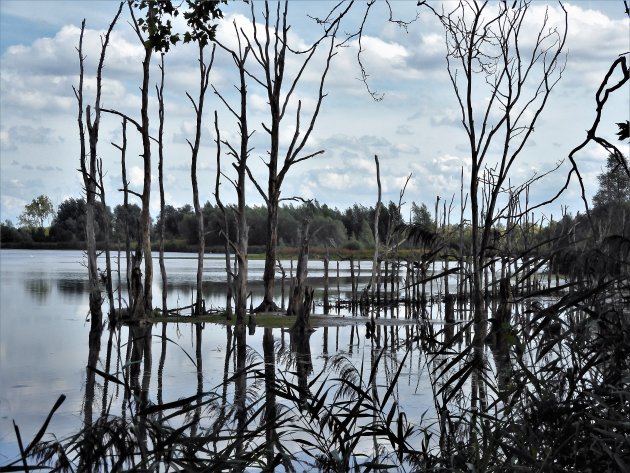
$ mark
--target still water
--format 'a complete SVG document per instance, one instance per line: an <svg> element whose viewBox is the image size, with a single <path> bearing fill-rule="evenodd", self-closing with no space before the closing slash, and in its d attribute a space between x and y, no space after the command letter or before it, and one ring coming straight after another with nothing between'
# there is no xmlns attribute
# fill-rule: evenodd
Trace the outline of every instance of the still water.
<svg viewBox="0 0 630 473"><path fill-rule="evenodd" d="M0 466L13 460L19 452L13 422L18 425L24 442L28 443L38 431L56 399L63 393L67 398L53 418L46 432L60 439L80 429L85 398L89 324L86 261L81 251L58 251L0 250ZM166 328L168 342L160 392L157 383L158 360L162 343L162 324L153 327L153 361L149 397L153 402L159 396L165 403L196 394L198 387L197 370L195 366L196 338L194 325L169 323ZM330 356L340 353L348 357L356 367L364 363L368 372L374 341L365 339L365 319L340 311L336 316L346 317L343 324L318 329L309 337L314 376L319 373ZM413 349L405 359L396 393L403 408L414 422L434 405L421 351ZM227 329L224 325L205 324L201 336L203 390L209 390L220 384L224 375ZM169 280L167 293L169 308L190 305L193 296L196 273L195 254L170 253L166 255L166 266ZM203 291L207 307L225 307L225 261L221 255L208 255L205 262ZM383 326L382 345L395 348L400 340L410 339L415 328L409 324ZM252 303L255 307L262 298L263 261L251 260L250 265ZM114 352L110 372L117 373L123 364L128 336L125 327L113 337ZM348 262L339 266L340 283L331 282L331 296L345 298L350 289ZM262 357L263 328L247 335L247 346ZM397 369L397 360L403 360L403 354L394 349L385 357L391 365L385 368L379 383L386 384L386 375ZM323 275L323 262L314 261L309 264L309 283L317 286ZM272 329L276 347L288 343L288 333L280 329ZM111 333L105 328L98 366L103 371L105 364L105 349ZM161 300L160 274L156 264L154 278L154 304ZM110 387L111 410L115 415L123 394ZM102 379L97 377L96 398L103 392ZM330 262L331 278L337 274L336 262ZM283 260L282 265L289 276L291 263ZM364 262L362 277L367 276L369 263ZM281 285L278 281L276 288L279 304ZM287 370L279 361L276 369ZM114 271L118 261L113 257Z"/></svg>

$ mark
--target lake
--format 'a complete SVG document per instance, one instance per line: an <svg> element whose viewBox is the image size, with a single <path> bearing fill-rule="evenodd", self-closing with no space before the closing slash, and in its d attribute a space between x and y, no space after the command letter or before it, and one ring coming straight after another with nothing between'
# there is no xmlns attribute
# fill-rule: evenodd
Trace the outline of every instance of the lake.
<svg viewBox="0 0 630 473"><path fill-rule="evenodd" d="M84 424L89 323L86 261L81 251L60 251L0 250L0 464L7 464L20 454L12 421L18 425L23 440L26 444L34 437L57 398L63 394L66 398L46 430L60 439L75 432ZM165 330L166 339L162 338L163 326L157 323L152 329L153 362L150 371L148 397L150 401L166 403L214 389L224 378L226 365L233 371L234 367L225 354L231 349L227 344L231 329L221 324L207 323L200 327L187 323L168 323ZM399 368L404 353L398 348L414 337L414 324L385 324L377 342L389 349L382 359L383 369L378 372L377 383L386 386L393 373L400 368L400 377L394 395L412 422L418 422L425 411L432 412L434 404L423 353L412 347ZM355 366L370 371L370 361L375 357L375 340L365 338L365 318L354 316L347 310L339 310L332 315L345 320L332 326L317 328L310 338L311 378L319 373L332 356L343 355ZM168 308L188 306L194 296L196 261L194 254L166 253L166 264L169 281ZM225 262L222 255L206 255L203 291L207 307L225 307ZM105 387L102 378L97 375L93 403L94 412L99 412L106 405L110 413L122 415L124 409L123 391L110 383L105 399L100 399ZM282 329L272 329L271 333L277 353L276 371L292 377L294 362L288 349L289 333ZM111 333L113 349L109 373L119 374L124 363L129 328L123 327ZM262 279L264 260L250 260L250 287L254 308L262 299ZM349 298L349 265L346 261L339 264L340 285L331 281L331 298ZM264 328L245 335L252 359L263 358ZM323 262L312 260L309 264L309 282L317 287L323 277ZM104 372L106 365L106 349L111 332L104 328L97 367ZM153 292L154 304L158 305L161 298L161 283L156 257ZM397 308L380 315L405 317ZM362 262L362 278L368 274L371 262ZM330 261L331 277L337 274L337 262ZM282 261L287 274L292 262ZM280 284L278 280L275 289L280 303ZM163 368L157 360L165 354ZM317 305L315 314L322 314L322 307ZM115 252L112 264L115 270L117 263ZM368 441L363 448L372 448Z"/></svg>

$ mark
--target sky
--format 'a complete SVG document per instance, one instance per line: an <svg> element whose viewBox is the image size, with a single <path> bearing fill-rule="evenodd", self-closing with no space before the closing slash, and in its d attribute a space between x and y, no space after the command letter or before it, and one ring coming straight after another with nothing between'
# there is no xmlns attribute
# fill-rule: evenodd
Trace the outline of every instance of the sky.
<svg viewBox="0 0 630 473"><path fill-rule="evenodd" d="M401 189L405 186L403 214L408 216L411 202L426 203L431 210L437 197L454 205L452 220L459 220L460 180L470 175L470 153L454 90L447 73L443 27L426 7L417 7L416 2L391 1L393 17L413 21L405 28L388 21L389 12L386 2L376 2L363 29L362 56L370 87L383 96L376 102L366 90L356 58L359 45L355 37L336 50L325 85L326 97L304 153L324 150L322 154L291 167L282 189L282 198L301 197L344 210L355 203L372 207L378 200L374 155L379 157L384 202L399 201ZM100 52L100 38L116 13L116 1L55 1L1 0L0 9L0 220L15 222L26 204L41 193L49 196L56 207L67 198L82 196L76 102L72 86L78 86L79 63L77 50L81 21L85 19L86 104L94 101L96 63ZM545 200L562 186L570 168L566 155L583 140L595 117L594 95L613 60L630 50L630 23L621 0L564 2L568 15L565 68L509 177L513 186L560 166L554 173L535 182L529 193L530 204ZM177 207L192 203L189 141L194 139L195 114L186 93L197 97L199 76L196 46L179 44L165 55L165 187L167 204ZM102 108L117 109L139 121L142 48L130 25L127 9L115 27L104 67ZM237 145L238 135L234 118L210 88L206 97L199 165L200 200L212 202L217 165L213 113L217 111L222 139ZM120 153L111 143L121 144L121 119L104 113L97 152L103 163L107 203L111 207L122 203ZM264 91L250 79L248 113L253 148L249 160L253 176L264 185L268 139L262 124L270 122ZM321 53L317 53L290 101L282 129L281 150L286 150L296 123L297 100L301 100L302 130L311 118L323 65ZM289 2L290 42L298 49L310 44L321 31L311 17L323 16L334 2ZM600 127L601 136L616 142L616 123L629 119L630 88L627 83L607 104ZM218 47L209 80L231 105L236 107L234 62ZM605 167L606 151L590 146L576 156L589 201L597 190L597 176ZM530 44L546 12L551 26L564 27L558 2L533 1L522 33L525 45ZM218 37L225 45L235 45L233 23L251 31L249 7L237 1L223 6L225 16L218 29ZM139 135L130 126L127 164L130 187L139 192L143 183ZM537 212L556 219L564 207L574 214L583 209L578 182L574 179L559 201ZM236 201L228 179L234 177L223 145L221 198L226 202ZM354 5L339 36L356 30L363 17L365 2ZM158 215L157 148L153 150L152 216ZM157 103L153 92L150 104L151 134L157 136ZM250 182L246 194L249 205L261 205L264 201ZM289 56L286 73L292 78L303 56ZM476 103L483 105L488 93L480 86L474 90ZM156 54L151 69L152 91L159 78ZM454 9L454 2L430 2L435 9ZM260 22L262 3L253 4ZM620 143L621 150L628 155L628 144ZM251 74L261 74L252 61ZM500 147L489 152L496 157ZM181 17L174 24L181 28Z"/></svg>

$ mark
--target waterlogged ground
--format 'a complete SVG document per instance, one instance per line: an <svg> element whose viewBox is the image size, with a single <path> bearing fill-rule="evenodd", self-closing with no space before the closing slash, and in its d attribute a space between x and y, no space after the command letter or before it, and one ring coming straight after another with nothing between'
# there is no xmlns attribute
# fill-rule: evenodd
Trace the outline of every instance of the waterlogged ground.
<svg viewBox="0 0 630 473"><path fill-rule="evenodd" d="M78 430L84 421L89 327L88 317L87 278L83 255L78 251L46 251L0 250L0 464L7 464L19 453L13 422L17 424L25 444L34 437L56 399L63 394L67 398L55 415L47 431L61 438ZM386 388L404 355L405 349L409 350L394 394L411 422L419 422L424 414L431 417L434 404L425 365L425 356L417 346L406 344L417 335L415 325L390 323L378 327L377 338L365 339L365 320L342 310L333 314L347 321L347 326L336 323L329 327L320 327L310 336L309 345L313 368L310 378L318 374L335 355L346 356L354 366L367 372L379 346L388 348L379 365L377 383ZM205 323L198 338L195 325L168 323L163 340L163 326L157 323L152 329L152 357L151 374L147 379L149 400L167 402L194 395L200 389L205 392L214 390L224 378L229 327L224 325ZM173 253L167 255L166 265L169 277L168 307L189 305L193 296L196 262L193 255ZM208 308L225 306L224 258L217 255L206 258L204 277L204 295ZM104 329L98 368L105 371L108 340L111 334L112 347L109 372L119 376L127 349L128 334L126 326L112 333ZM114 415L123 415L123 390L109 382L106 394L103 379L97 375L93 405L94 416L104 408ZM276 371L287 373L296 369L289 348L289 333L282 329L272 329L276 356ZM349 263L341 261L339 272L341 279L337 290L336 262L330 262L330 299L350 297ZM252 302L255 307L261 299L263 261L252 260L250 264ZM246 335L252 362L263 360L263 327ZM322 262L315 261L310 264L310 283L316 285L322 281ZM159 271L154 274L154 304L161 300ZM404 311L393 310L379 315L385 318L404 318ZM362 262L362 278L368 274L369 262ZM233 371L235 361L228 356L227 365ZM283 264L288 276L291 263L284 260ZM280 302L281 283L277 283L277 295ZM442 314L435 313L436 329ZM197 364L201 366L202 379L198 378ZM362 448L372 448L368 441ZM164 353L163 368L159 362ZM323 313L319 306L315 313Z"/></svg>

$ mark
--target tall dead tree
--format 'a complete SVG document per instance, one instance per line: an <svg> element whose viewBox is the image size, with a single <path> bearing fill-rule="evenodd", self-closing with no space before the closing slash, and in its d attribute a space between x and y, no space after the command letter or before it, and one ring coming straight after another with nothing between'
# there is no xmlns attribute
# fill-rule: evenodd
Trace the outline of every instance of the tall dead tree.
<svg viewBox="0 0 630 473"><path fill-rule="evenodd" d="M163 138L164 124L164 55L162 53L160 67L160 80L159 85L156 85L156 93L158 100L158 118L159 122L158 131L158 176L160 200L160 212L159 239L159 263L162 282L162 311L163 315L167 315L167 297L168 281L164 259L165 210L165 201L164 178L163 166L164 162L164 142ZM163 326L163 335L165 335L166 323Z"/></svg>
<svg viewBox="0 0 630 473"><path fill-rule="evenodd" d="M374 249L372 265L372 271L370 279L366 288L366 292L374 291L374 287L378 287L380 271L379 250L380 241L379 230L379 225L380 213L382 205L382 191L380 175L380 166L378 156L375 154L376 177L378 193L374 219Z"/></svg>
<svg viewBox="0 0 630 473"><path fill-rule="evenodd" d="M123 187L118 190L123 192L123 198L124 220L123 224L125 235L125 249L126 271L126 280L128 295L128 305L130 308L133 304L131 285L131 245L129 229L129 194L128 183L126 172L127 131L127 119L123 117L122 126L122 141L120 145L112 142L111 144L121 152L121 175Z"/></svg>
<svg viewBox="0 0 630 473"><path fill-rule="evenodd" d="M107 31L101 40L101 52L96 75L96 95L94 105L94 117L92 117L90 104L86 107L84 123L83 109L84 105L83 87L84 83L84 66L83 41L85 26L85 21L83 19L78 48L80 72L78 89L73 87L78 106L78 120L80 144L80 167L86 195L86 245L90 293L89 300L91 315L91 322L90 339L96 336L100 340L102 318L101 299L97 261L95 229L95 210L97 194L102 190L98 177L98 169L97 148L100 126L102 75L106 52L109 41L110 35L120 15L124 3L121 3ZM89 141L89 157L86 145L86 127Z"/></svg>
<svg viewBox="0 0 630 473"><path fill-rule="evenodd" d="M227 287L226 296L226 319L231 320L233 314L232 307L234 272L232 271L231 256L231 243L229 227L230 216L220 197L220 188L222 172L221 169L221 149L220 132L218 126L218 115L215 109L215 127L217 151L216 154L216 164L217 162L215 181L215 190L214 194L217 204L223 215L223 223L224 227L221 231L224 238L225 260L225 266ZM244 313L243 318L244 321Z"/></svg>
<svg viewBox="0 0 630 473"><path fill-rule="evenodd" d="M206 91L209 83L209 76L214 59L215 46L213 45L210 63L206 64L204 60L204 50L206 42L198 42L199 58L199 94L196 102L188 92L186 94L192 104L195 111L196 121L196 125L194 142L187 140L191 150L191 177L194 207L197 220L198 252L198 257L196 286L196 296L194 314L202 314L205 310L202 289L202 282L204 258L205 246L205 238L203 214L199 199L199 194L197 178L197 164L201 140L203 112Z"/></svg>
<svg viewBox="0 0 630 473"><path fill-rule="evenodd" d="M141 194L137 194L142 202L140 230L140 251L135 260L137 265L144 257L144 284L142 288L142 296L134 295L134 310L131 312L137 316L152 317L152 298L153 264L151 252L151 221L150 212L151 176L151 138L149 128L149 96L150 66L153 48L158 49L160 45L148 38L144 38L142 32L142 25L156 24L158 9L155 5L149 6L146 20L142 18L137 19L134 10L135 3L130 1L128 5L132 20L131 25L143 47L144 55L142 66L141 107L140 111L141 117L139 122L117 110L103 109L103 111L121 116L133 124L141 135L143 151L141 155L143 162L143 189ZM142 299L142 311L137 305L138 299ZM137 271L139 267L132 270L136 271L135 278L139 276Z"/></svg>
<svg viewBox="0 0 630 473"><path fill-rule="evenodd" d="M221 142L217 116L215 111L215 128L217 136L217 177L215 191L215 198L225 217L227 210L222 203L219 194L219 180L221 174L229 180L237 193L237 205L235 210L236 224L236 239L232 241L226 232L225 236L235 254L236 262L236 274L228 270L228 274L234 281L234 290L236 321L237 325L244 324L247 308L248 249L248 227L246 215L246 199L245 186L248 178L247 169L247 162L250 154L249 141L251 137L248 127L247 102L247 78L246 61L251 50L250 46L244 44L243 33L234 22L234 28L238 42L238 47L235 51L227 47L218 40L217 44L229 54L237 67L239 80L237 87L240 99L238 108L232 107L218 90L213 87L214 92L221 100L232 115L236 118L240 141L238 148L227 140ZM221 173L220 158L220 143L225 144L229 150L228 154L234 159L232 164L237 174L235 179L228 178L225 174ZM226 219L226 231L227 233L227 217Z"/></svg>
<svg viewBox="0 0 630 473"><path fill-rule="evenodd" d="M180 40L179 35L172 33L172 25L168 16L176 16L179 12L170 0L158 2L147 0L129 0L128 5L131 17L131 25L143 48L141 98L140 121L135 120L117 110L102 110L124 117L136 127L141 136L142 144L143 174L143 186L142 193L137 194L142 201L140 237L140 252L135 259L137 264L144 257L144 284L142 290L142 312L135 306L133 313L147 317L151 317L153 312L152 295L153 271L153 263L151 251L151 222L150 209L151 183L151 143L153 139L150 134L149 107L150 67L153 51L165 53ZM205 2L201 5L188 1L185 3L194 11L183 14L190 24L197 21L205 21L209 12L215 12L216 4ZM136 17L135 8L141 11L147 9L144 17ZM187 41L191 41L192 35L188 31ZM159 101L163 91L159 90L158 95ZM198 36L194 32L195 40ZM201 11L196 10L197 5Z"/></svg>
<svg viewBox="0 0 630 473"><path fill-rule="evenodd" d="M288 34L290 26L287 21L288 2L284 1L284 9L278 1L274 14L270 13L269 2L265 2L263 14L264 23L263 28L258 27L253 1L251 5L251 19L253 26L253 34L248 35L241 31L245 38L255 60L259 67L257 72L252 70L248 71L253 80L263 88L268 99L269 113L269 124L261 124L269 135L270 143L266 164L268 172L266 190L262 186L248 168L249 176L266 203L267 211L265 264L263 277L265 290L263 300L257 311L279 310L273 299L278 231L278 209L281 198L281 190L284 179L293 166L323 153L323 150L307 153L303 152L309 138L314 128L324 97L324 86L330 67L331 61L335 54L335 40L342 19L350 9L352 4L344 5L344 9L334 9L325 20L317 22L325 28L320 36L308 49L299 51L292 49L289 43ZM305 130L302 129L302 101L298 100L294 123L287 125L286 113L304 73L318 50L327 47L323 68L321 72L315 107ZM280 132L293 127L294 131L287 149L282 151L280 145ZM298 62L296 74L290 79L285 74L289 55Z"/></svg>
<svg viewBox="0 0 630 473"><path fill-rule="evenodd" d="M104 215L104 233L103 250L105 257L105 269L103 273L101 273L101 280L103 281L108 299L110 320L113 318L115 308L112 277L110 247L111 221L110 214L106 202L106 193L103 181L103 170L102 159L97 159L97 165L98 183L100 199Z"/></svg>
<svg viewBox="0 0 630 473"><path fill-rule="evenodd" d="M138 22L135 17L131 3L129 7L133 20L133 26L139 40L144 46L144 57L142 64L141 111L140 133L142 138L143 178L141 221L141 246L144 259L144 311L146 316L152 316L152 298L153 264L151 252L151 226L150 205L151 183L151 139L149 131L149 97L150 65L153 49L151 42L143 38Z"/></svg>
<svg viewBox="0 0 630 473"><path fill-rule="evenodd" d="M472 369L467 372L471 378L471 424L476 425L480 420L476 412L487 410L484 343L487 329L487 315L484 299L484 271L490 246L497 243L494 228L509 217L511 194L518 196L540 177L535 176L515 188L508 180L513 166L521 156L526 144L531 137L552 90L561 78L564 69L563 50L567 33L567 15L563 5L564 26L552 26L547 9L537 30L530 37L529 29L524 26L531 2L523 0L495 3L461 0L450 13L437 12L429 2L422 3L434 12L445 29L447 70L459 107L461 120L468 142L471 166L469 193L471 207L472 275L471 296L474 330L474 339L467 349L471 351ZM475 427L471 431L472 442L477 442L477 431Z"/></svg>
<svg viewBox="0 0 630 473"><path fill-rule="evenodd" d="M532 42L526 36L524 22L530 7L530 2L522 0L510 5L504 2L495 4L466 0L460 2L450 13L438 12L425 3L437 16L444 27L447 47L447 69L459 105L462 123L468 139L471 163L470 192L473 266L472 270L474 314L478 337L483 337L486 318L483 301L483 267L495 224L506 217L507 206L501 208L501 200L509 174L531 136L553 88L561 78L564 66L562 53L567 33L567 16L563 6L564 18L563 28L551 25L547 10ZM481 205L483 180L487 195L485 205ZM496 148L500 149L498 159L491 161Z"/></svg>

